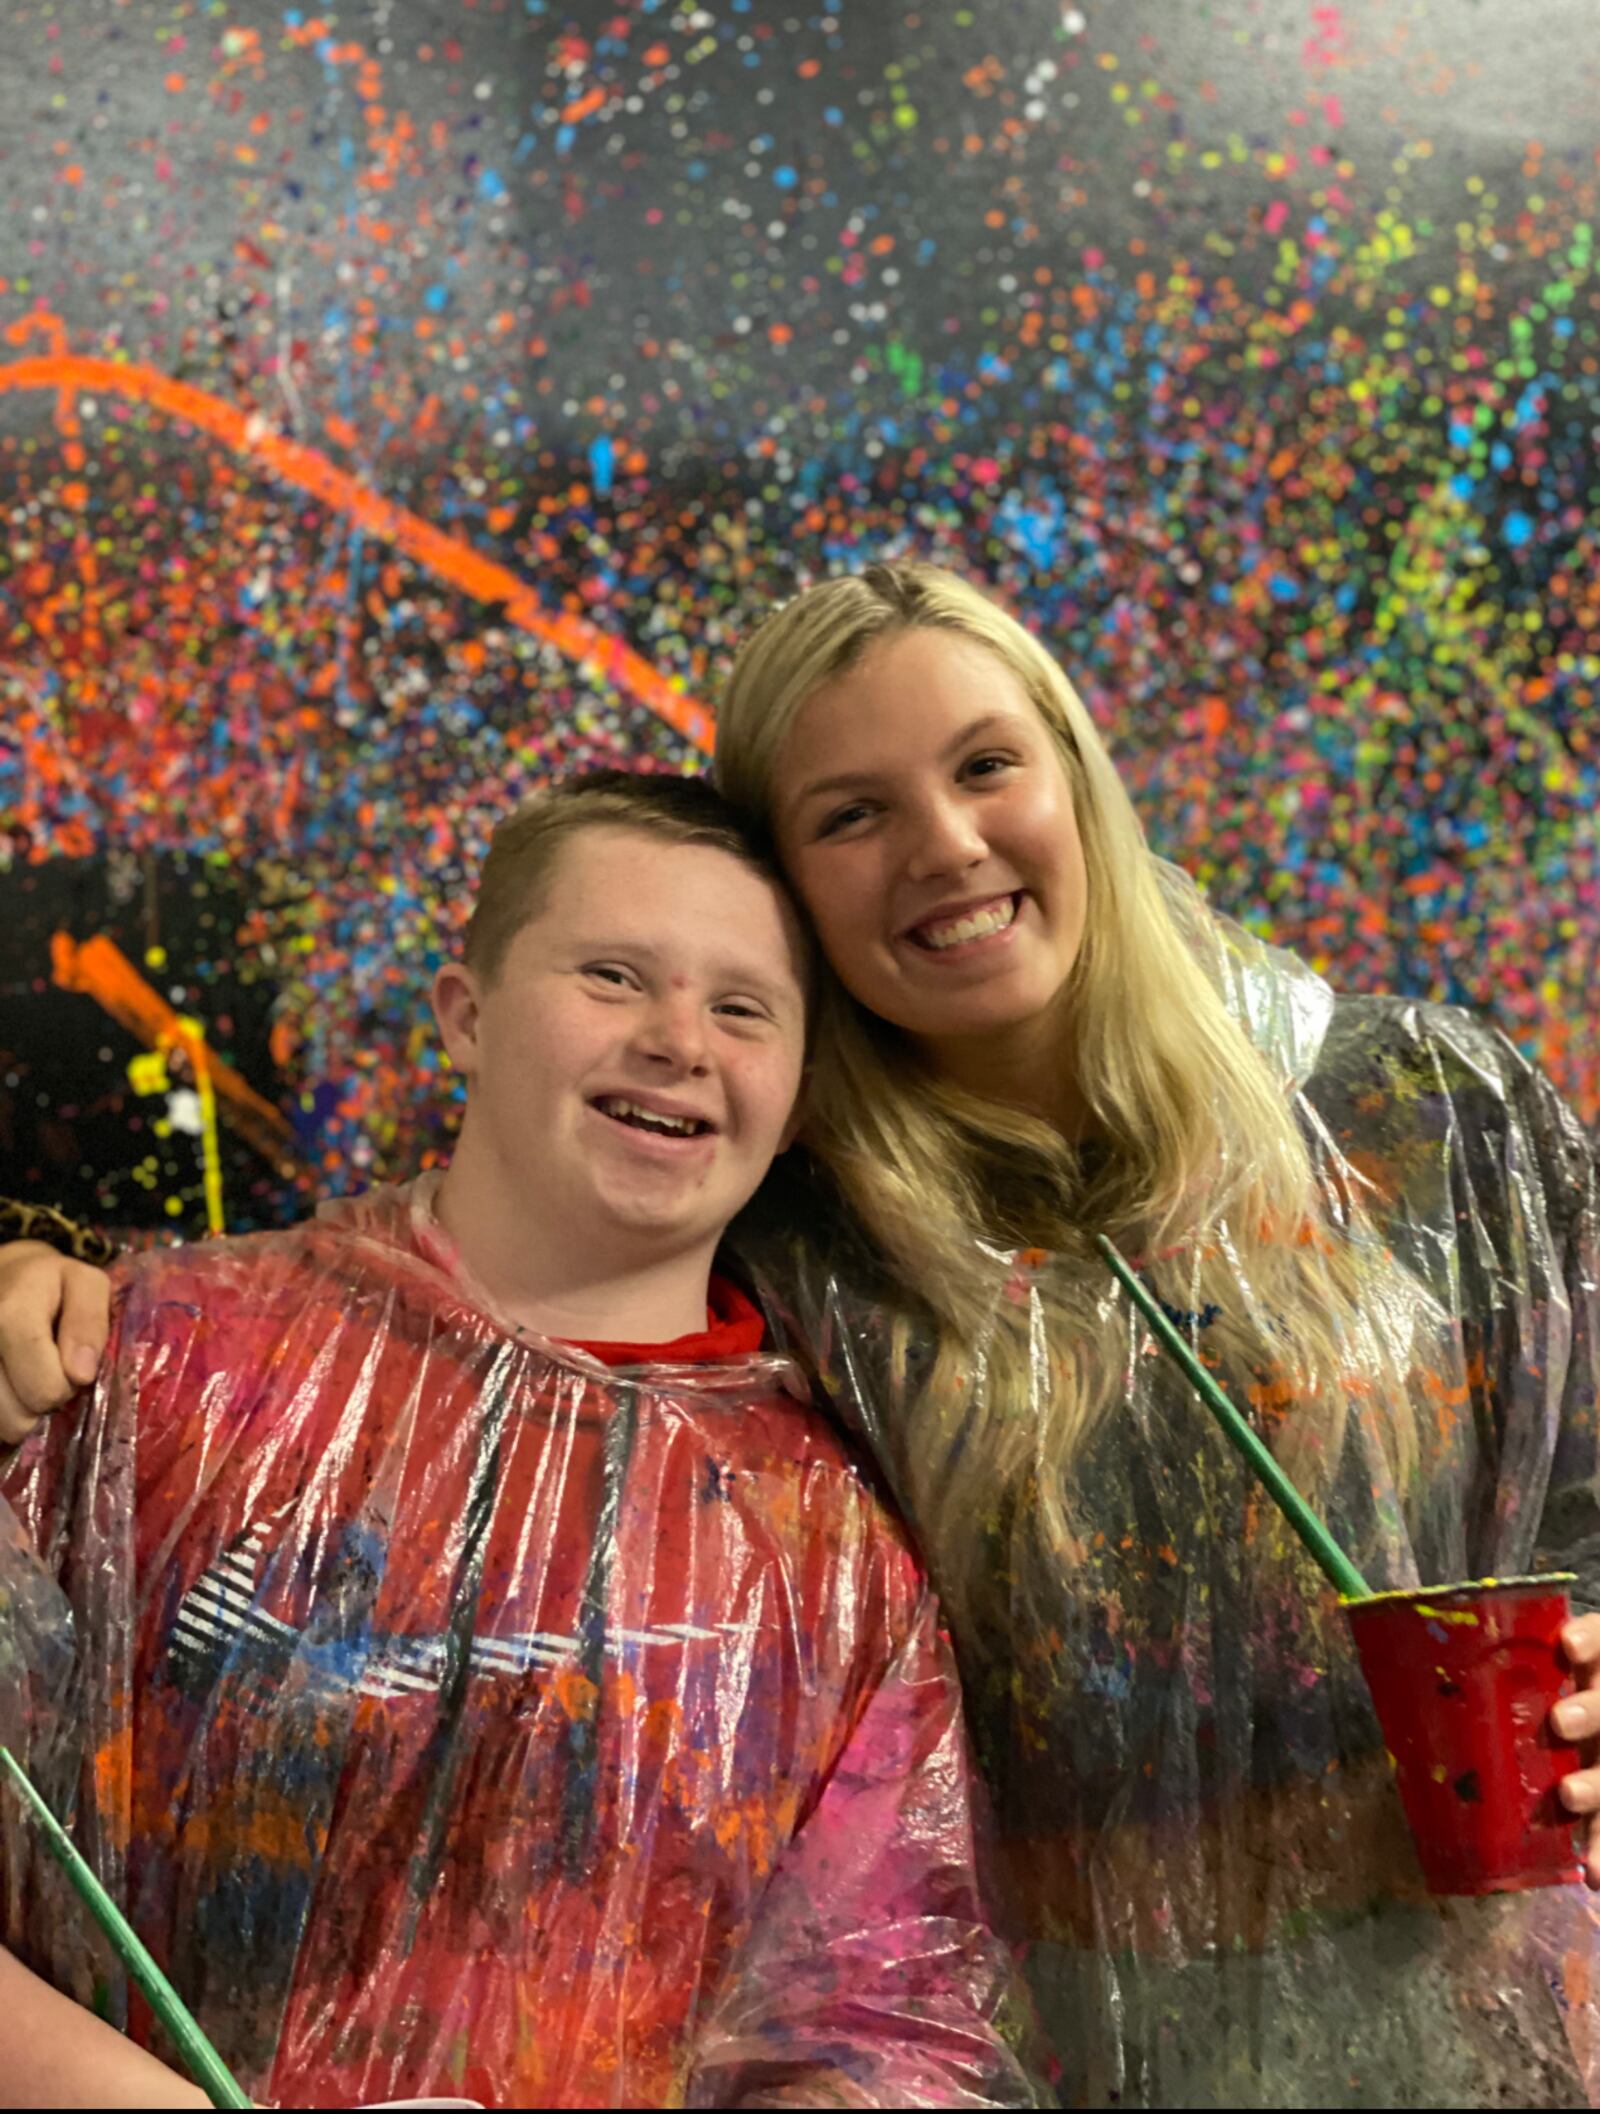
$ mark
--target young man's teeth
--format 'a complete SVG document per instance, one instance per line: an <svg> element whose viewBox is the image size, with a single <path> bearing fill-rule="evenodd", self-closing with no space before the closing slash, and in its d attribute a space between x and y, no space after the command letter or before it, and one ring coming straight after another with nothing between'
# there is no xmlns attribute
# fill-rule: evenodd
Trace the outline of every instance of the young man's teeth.
<svg viewBox="0 0 1600 2114"><path fill-rule="evenodd" d="M655 1130L674 1135L694 1135L702 1127L697 1119L665 1115L623 1099L612 1097L601 1103L605 1113L639 1127Z"/></svg>
<svg viewBox="0 0 1600 2114"><path fill-rule="evenodd" d="M1008 897L980 912L935 925L926 925L920 928L919 935L925 944L935 949L942 949L970 940L991 935L1008 927L1015 916L1015 898Z"/></svg>

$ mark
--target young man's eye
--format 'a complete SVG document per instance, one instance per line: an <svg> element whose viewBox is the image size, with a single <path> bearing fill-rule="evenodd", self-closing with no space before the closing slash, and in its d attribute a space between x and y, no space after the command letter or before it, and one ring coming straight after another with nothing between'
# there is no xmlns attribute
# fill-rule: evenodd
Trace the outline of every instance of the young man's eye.
<svg viewBox="0 0 1600 2114"><path fill-rule="evenodd" d="M742 1021L764 1022L771 1018L766 1010L754 1001L730 999L718 1003L716 1010L720 1015Z"/></svg>
<svg viewBox="0 0 1600 2114"><path fill-rule="evenodd" d="M635 981L631 972L615 964L601 963L583 964L583 974L616 987L633 989Z"/></svg>

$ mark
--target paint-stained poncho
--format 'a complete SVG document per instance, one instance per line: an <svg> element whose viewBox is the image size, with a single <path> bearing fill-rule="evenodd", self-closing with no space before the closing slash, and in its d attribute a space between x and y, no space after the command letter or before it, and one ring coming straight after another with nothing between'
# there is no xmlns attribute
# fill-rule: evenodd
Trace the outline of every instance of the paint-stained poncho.
<svg viewBox="0 0 1600 2114"><path fill-rule="evenodd" d="M1082 1274L1074 1302L1126 1362L1127 1394L1072 1468L1067 1495L1076 1553L1062 1565L1054 1635L1041 1641L1022 1624L956 1639L980 1756L1000 1813L1013 1912L1068 2104L1186 2106L1582 2104L1600 2081L1600 1925L1581 1887L1473 1901L1426 1896L1358 1666L1331 1593L1296 1547L1273 1553L1248 1474L1100 1265L973 1252L971 1270L1046 1328L1040 1289L1051 1271ZM1402 1499L1392 1489L1366 1407L1355 1403L1329 1508L1332 1524L1376 1587L1572 1568L1578 1607L1600 1607L1596 1416L1600 1256L1593 1144L1553 1091L1498 1032L1451 1006L1334 995L1307 969L1209 914L1177 874L1166 874L1174 912L1234 1012L1285 1082L1325 1190L1354 1201L1357 1235L1389 1246L1407 1274L1406 1310L1386 1317L1398 1347L1420 1342L1421 1471ZM796 1251L761 1246L774 1304L891 1469L917 1413L891 1382L883 1284L863 1294L859 1260L833 1264L817 1219ZM1284 1406L1252 1399L1250 1374L1218 1375L1257 1418ZM1003 1577L1009 1547L973 1512ZM1184 1323L1203 1354L1210 1318L1191 1312Z"/></svg>
<svg viewBox="0 0 1600 2114"><path fill-rule="evenodd" d="M263 2100L311 2106L460 2092L491 2105L1028 2105L1029 2089L998 2030L1007 1966L978 1905L958 1686L924 1580L898 1529L829 1425L794 1392L787 1362L760 1351L761 1317L729 1287L708 1333L647 1364L622 1345L580 1350L519 1339L467 1288L422 1194L375 1192L295 1231L140 1259L123 1266L109 1357L87 1415L54 1420L12 1464L0 1534L0 1734L23 1755L239 2077ZM9 1800L1 1802L4 1935L59 1986L86 1999L115 1976Z"/></svg>

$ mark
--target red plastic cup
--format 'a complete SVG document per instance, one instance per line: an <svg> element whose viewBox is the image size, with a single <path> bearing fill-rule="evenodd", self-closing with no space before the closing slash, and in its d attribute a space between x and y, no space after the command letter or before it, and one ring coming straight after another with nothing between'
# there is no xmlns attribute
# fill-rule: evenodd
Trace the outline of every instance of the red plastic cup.
<svg viewBox="0 0 1600 2114"><path fill-rule="evenodd" d="M1555 1785L1581 1763L1577 1748L1552 1736L1548 1722L1551 1706L1573 1687L1558 1639L1570 1612L1565 1586L1574 1573L1470 1582L1423 1590L1385 1593L1344 1603L1428 1888L1437 1894L1476 1895L1567 1883L1580 1878L1573 1817L1559 1804Z"/></svg>

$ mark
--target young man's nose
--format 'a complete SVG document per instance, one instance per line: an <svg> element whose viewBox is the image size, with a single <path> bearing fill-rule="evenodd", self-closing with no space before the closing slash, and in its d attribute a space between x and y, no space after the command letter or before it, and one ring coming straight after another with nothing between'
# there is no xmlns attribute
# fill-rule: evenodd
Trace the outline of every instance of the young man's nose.
<svg viewBox="0 0 1600 2114"><path fill-rule="evenodd" d="M706 1020L700 999L691 995L668 994L652 1006L641 1020L635 1042L640 1054L653 1062L696 1073L708 1069Z"/></svg>

